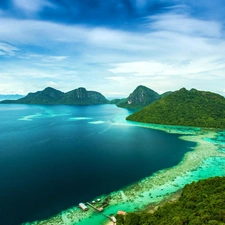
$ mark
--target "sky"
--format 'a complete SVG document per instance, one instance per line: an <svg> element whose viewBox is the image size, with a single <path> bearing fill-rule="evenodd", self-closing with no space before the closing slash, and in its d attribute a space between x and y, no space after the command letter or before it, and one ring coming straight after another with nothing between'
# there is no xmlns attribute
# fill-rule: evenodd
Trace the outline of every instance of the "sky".
<svg viewBox="0 0 225 225"><path fill-rule="evenodd" d="M50 87L66 92L81 87L100 92L108 98L119 98L126 97L139 85L146 86L161 94L167 91L174 91L184 87L188 89L195 88L199 90L211 91L225 96L225 0L219 0L88 0L0 0L0 94L21 94L25 95L30 92L34 92Z"/></svg>

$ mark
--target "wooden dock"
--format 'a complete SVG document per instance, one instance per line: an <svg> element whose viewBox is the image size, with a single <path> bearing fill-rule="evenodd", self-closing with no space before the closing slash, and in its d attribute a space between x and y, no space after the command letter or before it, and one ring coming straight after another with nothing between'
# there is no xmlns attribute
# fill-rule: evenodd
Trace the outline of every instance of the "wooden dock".
<svg viewBox="0 0 225 225"><path fill-rule="evenodd" d="M100 213L104 216L106 217L114 223L116 222L116 221L115 217L109 217L111 216L104 214L106 213L101 212L103 211L97 208L93 205L91 203L87 202L86 204L88 205L95 210Z"/></svg>
<svg viewBox="0 0 225 225"><path fill-rule="evenodd" d="M87 202L86 204L90 206L92 208L99 212L101 212L101 210L97 208L93 205L91 203Z"/></svg>

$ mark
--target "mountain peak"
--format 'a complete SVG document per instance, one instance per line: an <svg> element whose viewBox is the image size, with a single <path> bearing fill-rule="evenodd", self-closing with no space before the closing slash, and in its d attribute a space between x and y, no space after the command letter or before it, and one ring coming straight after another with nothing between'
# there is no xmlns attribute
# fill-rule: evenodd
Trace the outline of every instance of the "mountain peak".
<svg viewBox="0 0 225 225"><path fill-rule="evenodd" d="M76 89L78 90L87 91L84 87L80 87L78 88Z"/></svg>
<svg viewBox="0 0 225 225"><path fill-rule="evenodd" d="M47 87L42 91L59 91L51 87Z"/></svg>
<svg viewBox="0 0 225 225"><path fill-rule="evenodd" d="M160 95L158 93L147 87L142 85L139 85L129 96L128 98L124 99L117 103L118 108L119 107L128 108L142 108L146 106L159 99L160 97Z"/></svg>

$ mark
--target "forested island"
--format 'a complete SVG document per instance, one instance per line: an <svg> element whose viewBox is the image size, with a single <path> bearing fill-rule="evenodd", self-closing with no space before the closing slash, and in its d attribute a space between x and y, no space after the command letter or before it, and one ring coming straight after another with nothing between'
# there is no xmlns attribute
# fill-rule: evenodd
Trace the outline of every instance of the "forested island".
<svg viewBox="0 0 225 225"><path fill-rule="evenodd" d="M79 105L86 105L105 104L110 102L100 93L95 91L88 91L84 88L81 87L65 93L50 87L48 87L44 89L45 90L34 92L36 93L30 93L26 96L17 100L5 100L0 103L5 104L56 104L60 104Z"/></svg>
<svg viewBox="0 0 225 225"><path fill-rule="evenodd" d="M173 202L169 202L160 207L153 213L148 213L147 211L128 213L125 216L121 215L117 215L117 225L182 225L187 224L192 225L196 225L209 224L214 225L225 224L225 177L214 177L203 180L186 185L183 189L180 197L177 201Z"/></svg>
<svg viewBox="0 0 225 225"><path fill-rule="evenodd" d="M5 100L0 102L2 104L57 104L80 105L112 104L116 104L117 107L132 109L140 109L136 112L125 119L138 122L156 124L186 126L213 128L225 128L225 98L218 94L205 91L199 91L195 89L187 90L184 87L177 91L172 92L170 91L166 92L161 95L151 89L140 84L126 99L114 99L110 101L103 95L96 91L88 91L84 88L81 87L65 93L50 87L45 88L44 90L31 93L24 97L16 100Z"/></svg>
<svg viewBox="0 0 225 225"><path fill-rule="evenodd" d="M138 108L142 108L148 105L161 98L161 97L158 93L153 90L142 85L139 85L128 97L117 102L116 104L118 107L134 109Z"/></svg>
<svg viewBox="0 0 225 225"><path fill-rule="evenodd" d="M18 94L2 94L4 95L0 94L0 101L5 100L16 100L20 98L23 98L25 96Z"/></svg>
<svg viewBox="0 0 225 225"><path fill-rule="evenodd" d="M225 128L225 98L221 95L210 92L203 91L199 91L195 89L187 90L183 88L179 90L169 94L162 98L156 101L137 112L127 117L127 120L129 120L146 123L157 124L171 125L188 126L198 127L213 128Z"/></svg>
<svg viewBox="0 0 225 225"><path fill-rule="evenodd" d="M225 128L225 98L218 94L205 91L199 91L195 89L187 90L184 88L174 92L169 91L164 93L161 95L151 89L140 84L126 99L114 99L110 101L103 95L96 91L88 91L84 88L81 87L65 93L50 87L45 88L44 90L31 93L24 97L16 100L5 100L0 102L2 104L57 104L80 105L112 104L116 104L117 107L132 109L140 109L136 112L125 119L138 122L156 124L186 126L213 128Z"/></svg>

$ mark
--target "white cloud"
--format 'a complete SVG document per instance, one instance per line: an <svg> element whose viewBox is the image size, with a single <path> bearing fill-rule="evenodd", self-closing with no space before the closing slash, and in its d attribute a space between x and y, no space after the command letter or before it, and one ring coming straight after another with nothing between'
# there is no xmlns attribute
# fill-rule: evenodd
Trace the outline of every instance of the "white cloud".
<svg viewBox="0 0 225 225"><path fill-rule="evenodd" d="M171 62L157 61L141 61L125 63L116 64L114 68L110 69L110 73L114 73L118 76L130 77L126 81L126 85L138 84L142 84L147 86L161 93L170 90L176 90L181 88L181 87L202 89L209 90L219 93L221 93L223 89L224 78L225 64L225 59L218 58L211 56L206 56L205 58L201 58L190 61L183 62L178 60L172 63Z"/></svg>
<svg viewBox="0 0 225 225"><path fill-rule="evenodd" d="M1 39L5 39L10 41L11 43L15 42L19 44L27 44L37 46L48 46L53 45L57 42L58 44L67 43L86 42L88 38L90 31L89 29L81 26L72 26L59 24L51 22L40 21L36 20L21 20L15 19L1 18L0 23L0 35Z"/></svg>
<svg viewBox="0 0 225 225"><path fill-rule="evenodd" d="M58 61L62 61L68 58L67 56L49 56L49 59L52 60Z"/></svg>
<svg viewBox="0 0 225 225"><path fill-rule="evenodd" d="M225 59L216 58L214 57L206 56L205 58L201 58L184 62L182 61L177 61L173 63L166 63L158 61L147 61L133 62L116 64L114 69L109 69L110 72L117 74L131 74L137 76L147 76L152 77L156 75L161 77L164 76L181 76L195 79L198 74L200 74L215 71L219 71L217 70L224 71L225 69ZM202 79L206 79L206 76L201 76ZM215 77L212 78L215 79Z"/></svg>
<svg viewBox="0 0 225 225"><path fill-rule="evenodd" d="M0 23L0 41L6 40L13 46L19 46L20 50L20 60L24 62L23 74L24 78L28 76L36 81L30 80L30 84L35 81L41 86L42 79L48 79L48 82L55 82L66 87L72 86L72 84L66 84L68 78L78 79L82 86L94 86L103 92L113 92L116 90L120 93L130 93L137 85L142 84L161 92L177 89L186 85L192 86L197 88L203 85L209 90L212 85L222 92L223 90L225 62L224 58L225 46L225 41L223 37L223 30L221 24L213 21L204 21L191 18L186 15L176 15L167 14L152 17L145 22L145 27L140 33L138 30L134 32L98 27L88 27L76 25L66 25L48 22L33 20L18 20L5 18L1 18ZM16 69L14 74L9 72L8 75L13 80L15 76L19 76ZM0 54L6 54L6 46L3 53L0 43ZM25 46L32 46L31 50ZM10 66L4 68L9 71ZM71 74L65 72L71 70ZM39 53L44 52L45 56ZM8 55L10 53L8 45ZM15 48L12 53L16 51Z"/></svg>
<svg viewBox="0 0 225 225"><path fill-rule="evenodd" d="M12 56L15 55L16 52L20 50L19 49L11 45L4 43L0 42L0 55L8 55Z"/></svg>
<svg viewBox="0 0 225 225"><path fill-rule="evenodd" d="M43 68L36 68L26 67L26 65L20 65L22 66L15 65L14 67L6 65L0 73L1 80L0 87L0 93L17 93L16 90L24 90L23 94L27 94L29 92L33 92L44 89L45 87L50 86L60 90L65 91L71 90L77 87L73 85L76 84L78 79L75 71L71 71L67 69L63 69L58 67L49 69ZM11 91L14 90L14 92Z"/></svg>
<svg viewBox="0 0 225 225"><path fill-rule="evenodd" d="M115 65L117 67L113 69L109 69L109 71L116 74L125 73L129 74L145 76L145 75L156 74L160 73L162 70L162 64L158 62L152 61L147 62L143 61L139 61L141 62L136 62L122 63ZM166 66L165 64L164 67Z"/></svg>
<svg viewBox="0 0 225 225"><path fill-rule="evenodd" d="M92 48L98 48L97 52L104 50L103 54L110 50L120 56L126 54L126 57L130 58L135 56L144 58L145 57L151 58L160 56L167 57L171 55L179 54L181 57L189 51L196 52L208 52L213 49L214 50L219 43L215 42L219 40L209 39L201 36L206 34L215 37L219 37L221 34L220 24L214 22L189 19L188 18L175 15L168 15L168 18L164 15L158 18L154 17L154 22L148 24L148 28L146 28L144 33L132 32L97 27L93 28L75 25L64 25L55 23L32 20L25 20L3 19L0 20L0 37L5 40L9 40L11 43L26 44L38 46L49 47L51 44L57 50L61 49L63 51L62 45L68 45L67 50L72 51L78 51L89 52L95 50ZM185 30L185 32L181 32L181 28ZM198 28L199 26L204 28ZM182 23L184 24L182 28ZM196 31L198 29L201 31Z"/></svg>
<svg viewBox="0 0 225 225"><path fill-rule="evenodd" d="M208 21L197 19L191 18L186 15L174 14L166 14L164 15L160 15L149 17L150 21L154 20L154 22L147 22L146 26L156 30L166 31L189 35L199 36L220 37L221 37L222 33L222 25L217 22L213 21Z"/></svg>
<svg viewBox="0 0 225 225"><path fill-rule="evenodd" d="M105 28L96 27L92 28L79 25L66 25L49 22L34 20L18 20L14 19L2 18L0 21L0 37L11 42L25 45L27 44L31 45L47 47L55 45L54 47L58 49L61 48L63 51L62 45L65 44L69 45L69 48L65 48L68 50L73 49L79 49L83 47L89 49L93 47L97 47L101 49L110 49L116 51L120 50L133 51L144 51L153 49L150 42L146 37L135 33ZM72 45L73 44L80 44L78 45Z"/></svg>

